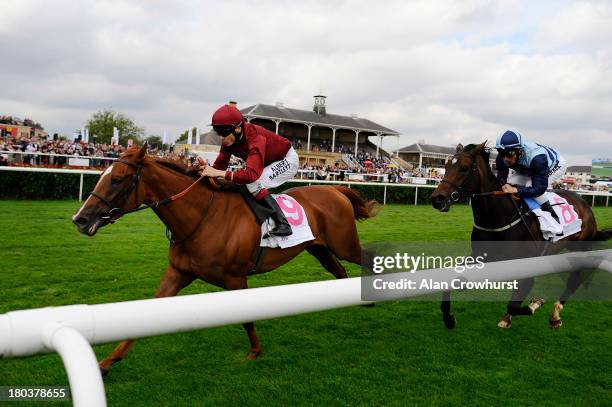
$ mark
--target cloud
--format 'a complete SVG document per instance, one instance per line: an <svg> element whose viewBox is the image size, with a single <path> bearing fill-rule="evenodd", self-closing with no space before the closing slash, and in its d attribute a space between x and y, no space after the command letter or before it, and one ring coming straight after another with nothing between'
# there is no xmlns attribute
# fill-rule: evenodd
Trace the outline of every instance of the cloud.
<svg viewBox="0 0 612 407"><path fill-rule="evenodd" d="M275 1L177 2L147 1L25 1L4 1L0 21L0 48L8 57L2 69L3 90L0 99L3 114L34 118L52 132L70 133L81 126L95 111L110 108L132 117L151 134L161 134L163 127L176 134L191 126L206 125L214 108L232 98L244 105L282 101L287 106L310 109L313 95L321 90L328 95L328 111L340 114L356 113L401 132L401 146L423 139L435 144L492 140L505 128L515 128L536 141L558 146L584 165L589 156L612 150L606 142L612 130L612 50L611 5L602 1L418 1L388 1L380 4L364 1L319 1L280 3ZM394 149L397 141L391 138L383 145Z"/></svg>

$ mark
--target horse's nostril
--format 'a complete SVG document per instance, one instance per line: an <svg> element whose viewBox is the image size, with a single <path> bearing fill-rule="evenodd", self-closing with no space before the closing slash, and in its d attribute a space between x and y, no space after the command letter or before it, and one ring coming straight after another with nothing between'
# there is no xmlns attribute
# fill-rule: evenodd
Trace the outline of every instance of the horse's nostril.
<svg viewBox="0 0 612 407"><path fill-rule="evenodd" d="M442 207L445 201L445 198L441 195L436 195L431 197L432 204L434 207L434 208L438 209Z"/></svg>
<svg viewBox="0 0 612 407"><path fill-rule="evenodd" d="M82 217L77 217L79 218L73 218L73 223L77 225L83 226L88 224L88 220L86 218Z"/></svg>

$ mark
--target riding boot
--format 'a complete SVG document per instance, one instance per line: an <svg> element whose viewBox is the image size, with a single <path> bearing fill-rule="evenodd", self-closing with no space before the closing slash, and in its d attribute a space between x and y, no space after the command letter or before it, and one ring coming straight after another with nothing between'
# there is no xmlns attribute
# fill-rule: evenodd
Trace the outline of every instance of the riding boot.
<svg viewBox="0 0 612 407"><path fill-rule="evenodd" d="M550 213L555 221L560 224L561 224L560 220L549 201L546 201L540 205L542 210L544 210Z"/></svg>
<svg viewBox="0 0 612 407"><path fill-rule="evenodd" d="M269 207L274 211L271 216L274 221L276 225L274 229L271 230L267 233L271 236L279 237L288 236L292 234L291 226L289 224L284 214L275 199L271 195L267 195L261 200Z"/></svg>

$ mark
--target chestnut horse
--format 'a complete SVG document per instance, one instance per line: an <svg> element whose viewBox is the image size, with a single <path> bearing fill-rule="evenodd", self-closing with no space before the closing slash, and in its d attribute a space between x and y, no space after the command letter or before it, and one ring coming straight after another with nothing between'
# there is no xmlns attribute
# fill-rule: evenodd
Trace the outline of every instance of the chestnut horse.
<svg viewBox="0 0 612 407"><path fill-rule="evenodd" d="M261 229L241 194L216 189L202 182L197 182L196 171L179 162L146 156L146 143L142 148L134 147L126 152L103 173L92 193L72 219L79 232L91 236L100 228L139 208L152 208L173 236L169 249L169 263L154 297L172 297L197 278L228 290L247 289L247 277L255 267L260 245ZM362 262L362 250L357 232L355 220L363 220L374 216L375 201L365 202L354 190L339 186L310 186L291 189L286 192L302 204L315 239L290 248L268 248L259 262L256 273L268 272L286 263L305 250L318 259L322 266L337 278L346 278L348 274L338 259L358 264ZM123 359L134 344L132 339L120 343L112 353L99 363L104 375L111 365ZM255 359L262 351L256 334L254 322L243 324L250 341L249 359ZM190 185L194 188L179 199L173 200L168 198L188 189Z"/></svg>
<svg viewBox="0 0 612 407"><path fill-rule="evenodd" d="M501 192L501 185L493 173L489 164L489 153L485 147L486 142L478 145L457 146L456 153L446 164L445 177L432 194L432 206L443 212L449 211L452 204L470 199L474 222L471 236L473 257L480 255L487 242L510 242L533 241L533 245L521 246L522 253L494 253L486 258L489 262L515 257L524 257L554 254L564 249L570 242L604 240L609 239L612 235L610 230L598 231L594 215L588 204L578 194L568 191L554 191L572 205L582 221L582 230L555 243L544 242L536 215L525 215L518 212L528 212L524 208L520 208L513 198ZM535 299L527 306L521 306L534 284L534 279L530 278L520 281L507 306L507 312L497 326L509 328L514 315L531 315L543 304L543 300ZM553 306L553 311L549 321L550 328L558 328L562 324L560 313L565 303L582 282L580 271L570 272L565 289ZM456 321L451 313L450 292L444 292L441 308L445 325L449 329L454 328ZM513 250L510 243L508 250Z"/></svg>

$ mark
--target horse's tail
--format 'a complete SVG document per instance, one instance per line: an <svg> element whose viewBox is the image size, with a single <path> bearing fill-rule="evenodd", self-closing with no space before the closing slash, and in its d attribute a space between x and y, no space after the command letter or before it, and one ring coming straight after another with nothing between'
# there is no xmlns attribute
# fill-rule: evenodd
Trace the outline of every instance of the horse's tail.
<svg viewBox="0 0 612 407"><path fill-rule="evenodd" d="M374 200L367 201L362 198L358 192L350 188L343 186L334 186L334 188L347 197L350 201L353 207L354 211L354 216L356 220L363 220L371 218L376 216L376 208L379 204Z"/></svg>
<svg viewBox="0 0 612 407"><path fill-rule="evenodd" d="M605 229L603 230L598 230L595 235L591 240L596 241L603 241L607 240L612 239L612 229Z"/></svg>

